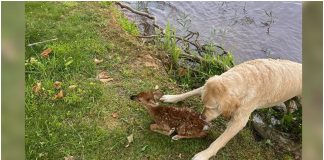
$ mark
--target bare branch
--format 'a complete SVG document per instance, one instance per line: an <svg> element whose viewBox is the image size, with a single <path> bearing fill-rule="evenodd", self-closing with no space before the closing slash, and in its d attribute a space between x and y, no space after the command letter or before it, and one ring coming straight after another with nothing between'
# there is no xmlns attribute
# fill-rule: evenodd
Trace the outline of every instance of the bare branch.
<svg viewBox="0 0 324 160"><path fill-rule="evenodd" d="M142 38L153 38L161 36L159 35L149 35L147 36L137 36L135 37Z"/></svg>
<svg viewBox="0 0 324 160"><path fill-rule="evenodd" d="M149 14L145 12L141 12L136 10L125 4L118 2L115 3L121 7L121 8L125 8L133 13L146 17L153 20L153 26L159 29L159 31L160 29L163 34L164 32L163 28L156 24L156 17Z"/></svg>
<svg viewBox="0 0 324 160"><path fill-rule="evenodd" d="M150 19L155 20L155 16L153 16L147 13L143 12L142 12L135 10L129 6L125 4L119 3L121 2L117 2L115 3L121 7L121 8L125 8L134 13L139 15L144 16Z"/></svg>
<svg viewBox="0 0 324 160"><path fill-rule="evenodd" d="M185 58L188 58L197 62L207 62L207 60L201 57L201 56L184 53L182 53L179 55ZM221 61L215 61L218 63L222 66L223 66L226 71L230 69L230 67L225 64Z"/></svg>
<svg viewBox="0 0 324 160"><path fill-rule="evenodd" d="M175 37L176 39L181 40L187 42L192 45L194 46L199 50L201 50L201 47L195 43L183 38L184 37L176 36ZM152 38L166 35L163 33L160 35L156 35L142 36L136 36L139 38Z"/></svg>

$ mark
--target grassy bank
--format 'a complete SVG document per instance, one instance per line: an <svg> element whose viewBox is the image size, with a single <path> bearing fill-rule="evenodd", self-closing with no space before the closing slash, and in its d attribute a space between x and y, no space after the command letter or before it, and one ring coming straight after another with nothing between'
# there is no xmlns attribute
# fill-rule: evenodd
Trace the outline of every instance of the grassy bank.
<svg viewBox="0 0 324 160"><path fill-rule="evenodd" d="M188 159L198 152L204 149L221 134L225 127L225 122L221 119L214 122L214 127L206 139L197 139L173 141L168 137L149 131L148 126L152 122L145 109L136 103L129 100L131 94L144 90L152 89L157 85L167 93L176 93L183 92L168 75L160 61L155 56L167 53L151 45L147 46L131 35L139 34L133 24L123 17L111 2L26 2L26 50L25 65L26 69L25 76L26 85L25 94L25 127L26 159L63 159L72 156L76 159ZM278 159L272 147L263 141L256 143L250 130L245 128L221 150L215 159ZM195 97L179 105L190 106L196 110L201 111L202 109L199 97ZM111 79L105 83L95 79L100 71L106 71ZM56 37L58 40L28 47L27 44L47 40ZM47 48L51 47L52 51L47 58L40 55ZM61 82L61 88L57 89L53 86L56 81ZM129 135L133 135L133 141L126 147ZM94 58L104 61L95 65ZM63 91L63 97L57 94ZM37 89L37 83L42 83Z"/></svg>

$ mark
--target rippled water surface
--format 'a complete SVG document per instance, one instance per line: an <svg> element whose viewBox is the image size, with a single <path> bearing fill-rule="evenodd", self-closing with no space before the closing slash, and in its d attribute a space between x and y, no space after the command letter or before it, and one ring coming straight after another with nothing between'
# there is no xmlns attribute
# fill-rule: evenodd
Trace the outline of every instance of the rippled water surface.
<svg viewBox="0 0 324 160"><path fill-rule="evenodd" d="M147 7L149 12L157 17L157 23L161 26L165 27L168 22L177 29L177 34L183 34L185 29L199 32L202 40L207 41L212 41L219 44L224 45L226 49L232 51L236 62L240 63L247 60L259 58L264 58L268 57L286 59L292 60L298 62L302 62L302 9L301 2L212 2L191 2L146 2L148 3L131 2L131 6L135 8ZM186 25L184 27L178 22L181 22Z"/></svg>

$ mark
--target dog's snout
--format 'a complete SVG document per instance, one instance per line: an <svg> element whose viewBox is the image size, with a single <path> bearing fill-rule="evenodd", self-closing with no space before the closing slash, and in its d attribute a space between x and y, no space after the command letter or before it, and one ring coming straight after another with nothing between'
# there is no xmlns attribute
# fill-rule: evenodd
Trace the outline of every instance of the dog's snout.
<svg viewBox="0 0 324 160"><path fill-rule="evenodd" d="M131 100L136 100L137 99L137 95L133 95L131 96L130 97Z"/></svg>

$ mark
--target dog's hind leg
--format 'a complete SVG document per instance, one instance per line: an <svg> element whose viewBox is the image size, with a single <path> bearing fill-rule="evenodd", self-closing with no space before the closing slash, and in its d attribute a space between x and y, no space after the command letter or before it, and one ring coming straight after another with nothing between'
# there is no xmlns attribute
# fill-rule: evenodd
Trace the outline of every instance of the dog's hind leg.
<svg viewBox="0 0 324 160"><path fill-rule="evenodd" d="M166 102L175 103L183 100L189 97L196 95L201 95L202 91L204 87L204 86L201 87L188 92L182 94L176 95L163 95L160 99L161 101Z"/></svg>
<svg viewBox="0 0 324 160"><path fill-rule="evenodd" d="M219 150L220 149L225 146L227 142L231 139L241 130L242 130L248 121L249 117L251 112L247 113L245 111L244 115L243 113L239 113L238 115L234 115L231 119L225 131L210 145L207 149L196 154L192 159L193 160L207 160L211 157L215 155Z"/></svg>

